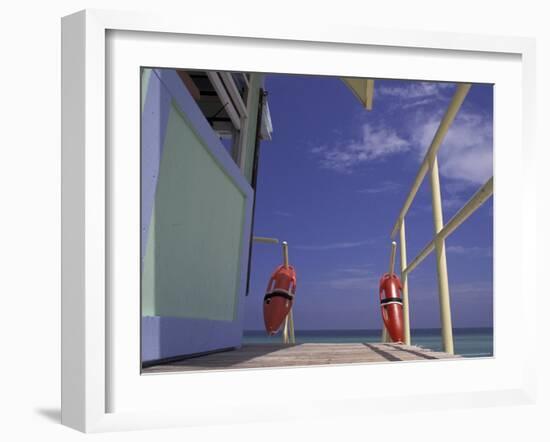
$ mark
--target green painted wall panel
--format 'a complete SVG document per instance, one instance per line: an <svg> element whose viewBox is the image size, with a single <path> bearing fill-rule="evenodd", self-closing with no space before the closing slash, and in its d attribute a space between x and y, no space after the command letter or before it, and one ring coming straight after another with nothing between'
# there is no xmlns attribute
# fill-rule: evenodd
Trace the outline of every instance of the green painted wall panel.
<svg viewBox="0 0 550 442"><path fill-rule="evenodd" d="M180 112L172 104L169 117L155 200L154 218L152 218L143 272L142 289L143 314L231 321L235 318L240 260L241 235L245 212L245 197L211 155Z"/></svg>

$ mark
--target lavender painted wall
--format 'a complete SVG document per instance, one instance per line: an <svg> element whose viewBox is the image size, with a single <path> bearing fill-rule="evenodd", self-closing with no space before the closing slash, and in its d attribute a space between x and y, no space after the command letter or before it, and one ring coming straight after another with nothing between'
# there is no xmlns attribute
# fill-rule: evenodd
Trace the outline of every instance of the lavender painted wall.
<svg viewBox="0 0 550 442"><path fill-rule="evenodd" d="M228 348L239 347L242 337L242 329L229 322L198 319L153 316L155 317L142 317L141 328L142 338L141 357L143 362L153 361L177 355L181 355L208 352Z"/></svg>

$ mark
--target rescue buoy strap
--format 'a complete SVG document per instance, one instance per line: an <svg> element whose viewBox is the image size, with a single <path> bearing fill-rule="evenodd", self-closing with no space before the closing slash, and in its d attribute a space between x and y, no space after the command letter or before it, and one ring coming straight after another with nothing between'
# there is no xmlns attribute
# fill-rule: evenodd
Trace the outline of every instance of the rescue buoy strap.
<svg viewBox="0 0 550 442"><path fill-rule="evenodd" d="M293 295L290 294L285 291L281 290L275 290L266 294L264 297L264 302L269 299L273 297L282 297L288 300L293 300Z"/></svg>
<svg viewBox="0 0 550 442"><path fill-rule="evenodd" d="M403 302L401 298L397 297L389 297L391 298L386 298L381 300L380 303L381 305L389 303L397 303L402 304Z"/></svg>

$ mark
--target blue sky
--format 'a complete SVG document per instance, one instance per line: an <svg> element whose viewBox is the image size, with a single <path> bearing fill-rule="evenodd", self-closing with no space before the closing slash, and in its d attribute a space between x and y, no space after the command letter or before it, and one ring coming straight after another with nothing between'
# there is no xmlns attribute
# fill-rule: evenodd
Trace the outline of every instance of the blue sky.
<svg viewBox="0 0 550 442"><path fill-rule="evenodd" d="M272 141L262 142L256 204L255 235L275 237L289 242L291 263L297 268L298 284L294 313L296 329L373 329L381 326L377 289L379 277L388 270L390 242L389 235L425 152L455 90L455 84L389 80L376 80L373 110L367 112L340 79L332 77L268 75L265 82L274 129ZM473 85L440 150L439 158L445 222L451 217L492 174L492 152L493 90L491 85ZM454 327L492 326L492 202L491 198L447 240L447 257ZM439 310L434 257L430 255L409 277L411 327L439 327ZM273 268L281 262L280 247L257 243L253 247L251 290L246 302L245 330L263 329L262 302L266 284ZM425 180L406 219L408 258L413 259L433 235L429 181Z"/></svg>

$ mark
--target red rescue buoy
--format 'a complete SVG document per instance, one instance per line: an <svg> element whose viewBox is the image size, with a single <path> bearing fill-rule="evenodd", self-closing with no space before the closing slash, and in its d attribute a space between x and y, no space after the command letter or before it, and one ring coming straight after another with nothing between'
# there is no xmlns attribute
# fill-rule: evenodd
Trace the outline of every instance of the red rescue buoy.
<svg viewBox="0 0 550 442"><path fill-rule="evenodd" d="M266 330L269 335L274 335L278 331L286 317L291 310L296 289L296 273L293 266L288 266L280 265L275 270L268 283L264 299L263 306L264 322Z"/></svg>
<svg viewBox="0 0 550 442"><path fill-rule="evenodd" d="M403 304L401 296L402 285L398 275L385 273L380 280L379 292L382 317L383 321L392 341L402 343L404 342L403 308Z"/></svg>

